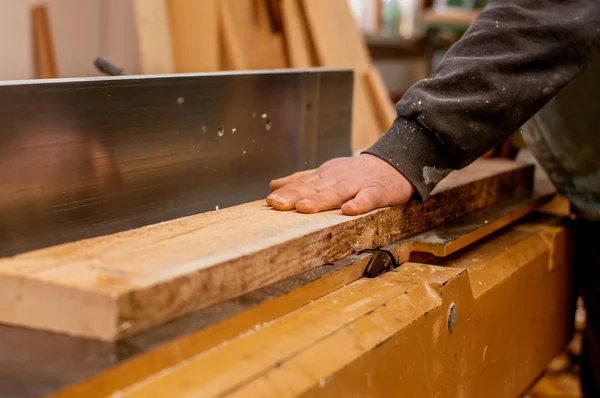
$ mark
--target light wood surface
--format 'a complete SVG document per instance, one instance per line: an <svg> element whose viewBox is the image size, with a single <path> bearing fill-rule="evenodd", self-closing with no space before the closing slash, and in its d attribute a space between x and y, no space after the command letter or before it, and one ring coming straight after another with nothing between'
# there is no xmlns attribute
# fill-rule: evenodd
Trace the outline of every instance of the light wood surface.
<svg viewBox="0 0 600 398"><path fill-rule="evenodd" d="M54 49L48 14L46 6L42 5L32 6L31 13L31 17L33 28L34 50L34 55L37 78L56 78L57 76Z"/></svg>
<svg viewBox="0 0 600 398"><path fill-rule="evenodd" d="M174 71L178 73L211 72L220 70L220 54L218 4L218 0L168 0L169 21L170 25L173 53Z"/></svg>
<svg viewBox="0 0 600 398"><path fill-rule="evenodd" d="M0 260L0 318L1 322L109 340L157 325L179 316L275 282L365 249L376 248L410 234L435 227L449 220L531 189L532 169L507 161L479 161L443 180L425 205L413 202L355 217L344 216L339 210L312 215L273 211L261 201L171 221L104 237L80 241Z"/></svg>
<svg viewBox="0 0 600 398"><path fill-rule="evenodd" d="M173 54L171 44L170 28L168 14L167 0L133 0L135 24L137 33L140 64L141 71L145 74L158 74L171 73L174 71L173 64Z"/></svg>

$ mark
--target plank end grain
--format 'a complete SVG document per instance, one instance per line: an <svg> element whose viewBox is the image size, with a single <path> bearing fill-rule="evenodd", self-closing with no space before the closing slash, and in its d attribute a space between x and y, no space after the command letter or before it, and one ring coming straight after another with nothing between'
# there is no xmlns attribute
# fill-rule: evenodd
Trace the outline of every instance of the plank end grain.
<svg viewBox="0 0 600 398"><path fill-rule="evenodd" d="M22 275L14 275L3 273L0 267L0 319L3 323L59 333L82 336L108 341L115 340L118 334L117 324L118 312L117 303L114 298L100 291L93 291L54 283L44 280Z"/></svg>
<svg viewBox="0 0 600 398"><path fill-rule="evenodd" d="M274 211L260 201L162 223L116 234L43 249L0 261L0 270L6 277L0 281L0 292L16 280L32 284L28 291L28 308L20 311L18 320L11 305L17 301L14 285L0 312L0 322L16 324L96 338L109 339L129 335L265 286L366 249L377 248L406 236L439 226L453 219L509 198L531 195L533 183L533 168L508 161L489 160L477 162L444 180L425 203L412 202L354 217L345 216L339 210L312 215ZM65 318L49 319L47 314L66 313ZM87 306L78 295L96 300ZM35 319L40 310L46 314L43 318ZM70 320L79 319L77 328Z"/></svg>

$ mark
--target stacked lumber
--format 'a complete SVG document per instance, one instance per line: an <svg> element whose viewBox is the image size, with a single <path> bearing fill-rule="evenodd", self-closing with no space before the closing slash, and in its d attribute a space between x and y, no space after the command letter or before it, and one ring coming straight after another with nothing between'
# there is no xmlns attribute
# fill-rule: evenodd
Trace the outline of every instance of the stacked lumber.
<svg viewBox="0 0 600 398"><path fill-rule="evenodd" d="M483 160L452 174L440 184L426 203L411 202L355 217L345 216L338 210L308 216L293 212L276 212L260 201L213 212L200 214L124 232L43 249L0 260L0 322L107 340L111 340L159 325L180 316L241 295L364 250L377 248L409 235L439 226L448 221L506 199L529 194L532 188L533 168L508 161Z"/></svg>
<svg viewBox="0 0 600 398"><path fill-rule="evenodd" d="M348 68L355 70L352 140L352 148L357 151L368 147L390 126L395 117L394 105L378 71L373 67L365 42L346 0L133 0L138 37L140 62L143 73L174 73L207 72L227 70L272 69L317 67Z"/></svg>

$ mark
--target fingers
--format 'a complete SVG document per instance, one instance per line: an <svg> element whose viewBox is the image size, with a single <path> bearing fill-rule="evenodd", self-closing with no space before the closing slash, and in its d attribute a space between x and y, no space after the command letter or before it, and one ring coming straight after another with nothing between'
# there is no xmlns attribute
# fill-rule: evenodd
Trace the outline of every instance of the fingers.
<svg viewBox="0 0 600 398"><path fill-rule="evenodd" d="M316 194L309 196L295 204L296 210L302 213L313 213L340 208L342 204L356 196L359 189L359 183L352 181L346 181L332 186Z"/></svg>
<svg viewBox="0 0 600 398"><path fill-rule="evenodd" d="M318 178L318 174L314 173L315 169L311 170L308 170L295 173L289 176L273 180L270 182L269 187L272 192L284 186L296 181L303 179L303 182L309 182L313 180Z"/></svg>
<svg viewBox="0 0 600 398"><path fill-rule="evenodd" d="M374 186L369 186L360 190L355 197L344 204L341 208L343 213L347 215L358 215L366 213L375 209L389 206L398 205L407 202L410 198L413 192L410 186L406 189L393 189L392 191Z"/></svg>
<svg viewBox="0 0 600 398"><path fill-rule="evenodd" d="M267 203L275 209L278 210L292 210L296 208L297 202L316 194L336 184L336 180L331 178L326 178L324 179L319 179L306 183L291 183L277 190L267 197Z"/></svg>
<svg viewBox="0 0 600 398"><path fill-rule="evenodd" d="M382 199L382 192L375 187L368 187L359 191L354 198L348 201L341 206L342 212L347 215L358 215L366 213L379 207L385 206Z"/></svg>

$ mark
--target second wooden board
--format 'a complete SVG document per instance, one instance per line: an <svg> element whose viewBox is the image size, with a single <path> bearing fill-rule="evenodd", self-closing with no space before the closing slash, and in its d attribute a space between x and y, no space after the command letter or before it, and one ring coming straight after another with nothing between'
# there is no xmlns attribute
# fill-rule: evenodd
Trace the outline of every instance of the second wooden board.
<svg viewBox="0 0 600 398"><path fill-rule="evenodd" d="M438 226L447 221L510 197L526 195L532 191L532 168L505 161L488 161L477 162L463 170L454 173L441 183L425 204L411 202L356 217L344 216L339 210L313 215L273 211L261 201L180 219L112 235L70 243L0 260L0 322L109 340L160 324L179 316L231 298L363 250L379 247L405 236Z"/></svg>

